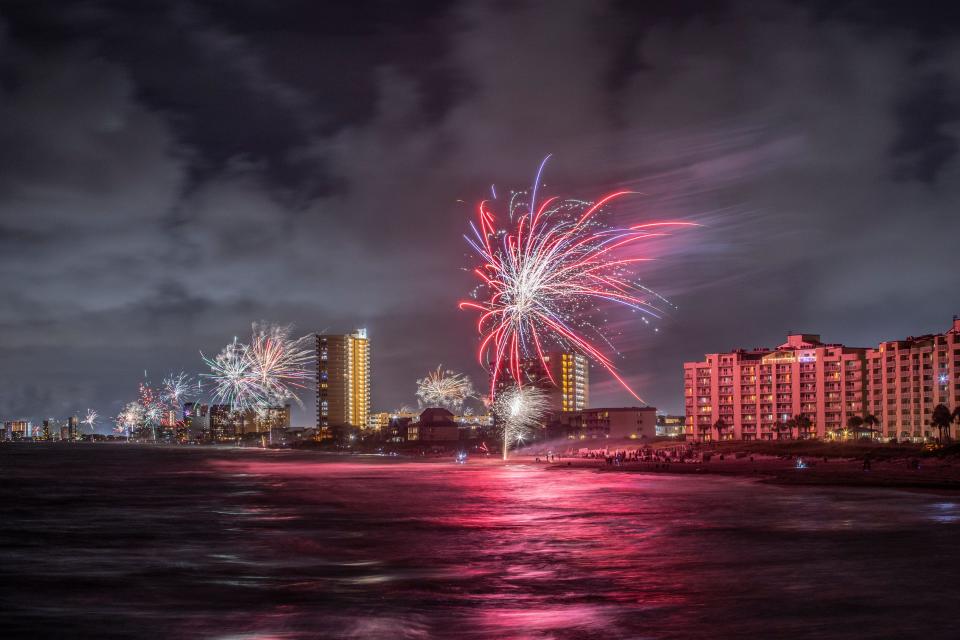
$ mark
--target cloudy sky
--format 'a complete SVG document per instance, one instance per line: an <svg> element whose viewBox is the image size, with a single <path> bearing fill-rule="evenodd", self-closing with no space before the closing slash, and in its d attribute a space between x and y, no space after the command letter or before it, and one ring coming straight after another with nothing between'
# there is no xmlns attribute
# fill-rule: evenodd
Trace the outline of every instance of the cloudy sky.
<svg viewBox="0 0 960 640"><path fill-rule="evenodd" d="M550 193L591 198L624 186L643 193L621 204L616 215L640 222L669 216L705 225L649 248L658 260L642 267L642 281L670 298L678 309L653 328L628 317L613 320L622 373L650 403L669 411L682 411L682 362L710 351L778 344L789 329L821 333L826 340L856 345L945 329L960 308L960 11L946 3L813 3L455 2L38 2L26 0L0 6L0 418L36 418L95 410L113 416L147 373L155 381L171 370L201 371L199 351L214 352L257 319L294 323L300 333L368 327L373 343L375 409L414 403L415 378L440 363L480 378L473 318L455 305L472 285L463 234L475 203L494 183L502 189L527 186L542 156L554 153L545 181ZM623 405L631 399L601 372L594 369L594 404ZM312 421L310 397L297 423Z"/></svg>

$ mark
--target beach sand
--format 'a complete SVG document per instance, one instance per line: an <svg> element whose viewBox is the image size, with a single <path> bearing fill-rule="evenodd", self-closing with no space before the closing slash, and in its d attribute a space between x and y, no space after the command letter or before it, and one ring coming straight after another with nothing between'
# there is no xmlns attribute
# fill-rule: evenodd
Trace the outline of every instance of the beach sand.
<svg viewBox="0 0 960 640"><path fill-rule="evenodd" d="M755 478L762 482L796 485L829 485L917 489L960 490L960 464L953 460L921 459L919 469L911 468L911 458L884 460L871 460L870 470L864 470L862 459L831 458L826 462L821 459L802 458L805 468L798 468L796 460L773 456L755 455L753 459L729 457L721 461L715 454L709 462L664 463L627 461L618 466L610 465L603 459L575 458L559 458L554 462L536 462L536 456L518 456L510 458L512 463L539 464L556 471L592 469L602 473L638 473L718 475Z"/></svg>

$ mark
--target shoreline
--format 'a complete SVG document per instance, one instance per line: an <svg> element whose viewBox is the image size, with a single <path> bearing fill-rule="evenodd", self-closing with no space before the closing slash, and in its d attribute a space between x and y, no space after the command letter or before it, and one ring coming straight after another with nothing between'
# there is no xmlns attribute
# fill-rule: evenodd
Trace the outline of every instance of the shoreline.
<svg viewBox="0 0 960 640"><path fill-rule="evenodd" d="M827 460L802 455L806 467L798 468L794 457L754 454L753 460L742 457L728 456L724 461L714 454L710 461L666 462L625 461L618 465L609 464L602 458L562 457L549 462L530 454L513 454L505 463L497 456L484 457L472 456L465 466L501 466L520 465L543 468L551 473L566 470L605 473L628 473L658 475L697 475L749 479L767 484L786 486L825 486L943 491L952 493L960 491L960 460L952 456L945 458L906 456L871 460L871 470L864 470L862 457L832 457ZM361 459L385 462L414 462L436 464L453 464L452 455L417 456L400 454L395 456L372 453L281 448L277 449L223 445L186 446L161 443L99 442L95 443L71 443L67 445L107 445L154 448L197 452L202 451L286 452L313 455L329 459ZM919 468L911 468L910 460L919 460Z"/></svg>
<svg viewBox="0 0 960 640"><path fill-rule="evenodd" d="M828 462L810 461L805 468L797 468L795 461L768 457L759 458L752 461L736 460L678 463L626 462L618 466L608 465L604 460L582 459L561 459L555 462L536 462L534 458L518 457L510 461L545 466L551 471L576 470L591 470L601 473L635 473L655 475L709 475L751 479L768 484L787 486L830 486L902 489L923 489L955 492L960 490L960 466L955 466L948 462L924 460L919 469L909 468L907 460L873 461L870 470L864 470L862 460L832 459Z"/></svg>

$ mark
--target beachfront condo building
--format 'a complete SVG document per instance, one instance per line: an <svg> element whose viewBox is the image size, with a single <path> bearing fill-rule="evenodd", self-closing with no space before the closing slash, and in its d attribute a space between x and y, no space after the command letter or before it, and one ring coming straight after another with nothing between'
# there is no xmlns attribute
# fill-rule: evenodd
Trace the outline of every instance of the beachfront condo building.
<svg viewBox="0 0 960 640"><path fill-rule="evenodd" d="M695 441L812 438L827 438L845 429L851 416L876 418L865 427L884 437L921 440L932 436L935 429L929 422L935 405L960 406L960 319L954 318L953 325L947 332L884 342L873 349L822 343L818 334L790 334L785 343L773 349L737 350L706 355L703 361L684 363L685 437Z"/></svg>
<svg viewBox="0 0 960 640"><path fill-rule="evenodd" d="M932 334L881 343L867 353L868 394L869 410L879 421L879 429L883 436L902 440L929 438L936 435L936 428L929 423L935 406L942 404L953 410L960 405L960 318L954 317L952 329L940 334Z"/></svg>
<svg viewBox="0 0 960 640"><path fill-rule="evenodd" d="M371 383L370 360L370 343L365 329L360 329L351 334L337 335L317 334L316 339L317 363L317 432L329 433L329 427L349 427L365 428L369 425Z"/></svg>

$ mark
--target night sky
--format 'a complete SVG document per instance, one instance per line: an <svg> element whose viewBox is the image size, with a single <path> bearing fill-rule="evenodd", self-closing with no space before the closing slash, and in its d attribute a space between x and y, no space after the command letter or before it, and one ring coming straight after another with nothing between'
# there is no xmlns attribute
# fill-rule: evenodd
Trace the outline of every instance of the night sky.
<svg viewBox="0 0 960 640"><path fill-rule="evenodd" d="M822 333L824 340L859 345L946 329L960 308L960 11L955 3L856 3L414 2L27 2L0 6L0 419L59 417L93 408L108 417L134 397L145 370L156 383L169 371L201 372L200 350L211 354L259 319L295 324L299 333L367 327L373 343L373 408L383 411L414 402L415 380L439 363L484 378L475 360L475 319L455 304L473 287L464 234L475 202L497 188L526 188L542 156L554 153L544 181L550 194L595 198L616 187L643 192L617 206L617 215L640 222L669 217L704 224L651 247L658 259L640 270L643 280L679 308L652 328L627 315L610 318L625 377L657 408L682 413L682 363L708 352L780 343L788 330ZM593 369L593 405L631 405L631 398L601 371ZM307 396L295 423L312 423L314 398Z"/></svg>

